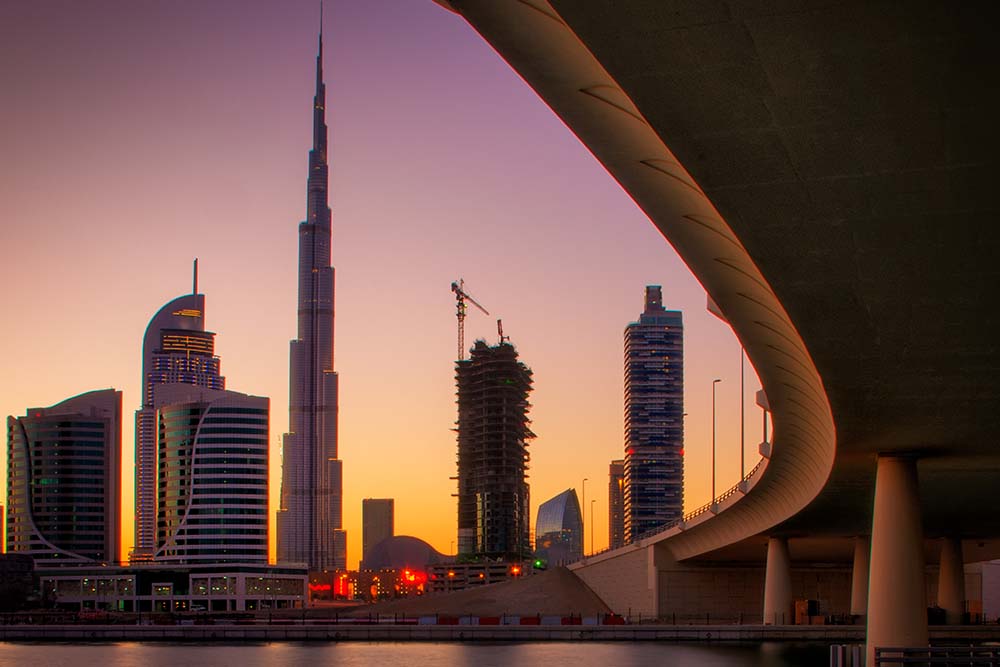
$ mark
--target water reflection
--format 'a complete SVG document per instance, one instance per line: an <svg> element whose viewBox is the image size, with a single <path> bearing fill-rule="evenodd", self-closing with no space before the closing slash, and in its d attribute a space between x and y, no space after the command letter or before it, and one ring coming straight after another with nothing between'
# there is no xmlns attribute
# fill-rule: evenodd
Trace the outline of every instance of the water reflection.
<svg viewBox="0 0 1000 667"><path fill-rule="evenodd" d="M510 665L538 665L550 667L593 665L631 667L789 667L824 665L828 660L828 647L821 644L766 643L762 644L685 644L661 642L593 642L477 643L391 642L298 643L291 642L223 644L180 644L124 642L105 644L82 644L0 643L0 667L79 667L92 664L104 667L176 667L180 665L233 665L237 667L270 667L274 665L316 665L400 667L415 665L430 667L500 667Z"/></svg>

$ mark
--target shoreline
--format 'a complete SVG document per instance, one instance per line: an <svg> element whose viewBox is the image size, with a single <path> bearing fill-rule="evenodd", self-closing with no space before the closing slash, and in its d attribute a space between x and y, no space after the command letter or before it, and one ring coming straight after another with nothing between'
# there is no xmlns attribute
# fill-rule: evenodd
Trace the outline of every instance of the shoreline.
<svg viewBox="0 0 1000 667"><path fill-rule="evenodd" d="M342 623L315 625L0 625L0 642L100 643L125 641L218 643L252 641L257 642L335 642L339 641L388 642L428 641L437 642L642 641L686 642L759 642L770 641L795 642L863 643L865 639L865 626L652 625L558 626L475 625L352 624ZM1000 641L1000 626L939 626L930 628L930 640L937 642L981 643L987 641Z"/></svg>

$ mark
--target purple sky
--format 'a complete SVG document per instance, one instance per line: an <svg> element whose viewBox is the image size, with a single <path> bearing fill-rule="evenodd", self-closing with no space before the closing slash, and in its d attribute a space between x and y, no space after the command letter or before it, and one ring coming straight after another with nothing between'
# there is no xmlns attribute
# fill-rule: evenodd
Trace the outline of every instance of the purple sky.
<svg viewBox="0 0 1000 667"><path fill-rule="evenodd" d="M622 453L622 330L640 314L644 285L663 284L666 307L683 309L686 327L687 507L708 502L712 378L724 378L719 390L719 490L732 486L739 476L738 345L728 327L705 312L705 292L649 221L566 127L464 21L429 0L327 0L325 36L336 290L336 368L341 374L340 437L350 564L360 557L362 497L395 497L397 534L413 534L447 553L455 537L454 367L456 328L451 281L463 277L468 291L497 317L535 376L531 472L532 525L538 504L587 477L587 508L596 497L594 547L607 544L607 464ZM316 1L9 1L0 3L0 232L2 297L0 415L19 414L88 390L112 386L124 391L125 543L131 546L133 411L138 407L142 335L151 316L165 301L190 290L190 260L199 256L209 329L214 330L229 389L271 397L272 511L279 495L280 435L287 426L288 340L294 337L297 224L303 217L318 8ZM747 468L757 462L760 412L751 405L757 382L747 367ZM465 341L496 340L495 319L470 310Z"/></svg>

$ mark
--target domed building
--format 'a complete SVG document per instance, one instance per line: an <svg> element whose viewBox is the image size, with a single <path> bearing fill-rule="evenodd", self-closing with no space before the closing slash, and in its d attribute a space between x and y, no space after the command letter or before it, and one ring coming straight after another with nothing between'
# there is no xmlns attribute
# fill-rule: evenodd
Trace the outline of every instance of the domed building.
<svg viewBox="0 0 1000 667"><path fill-rule="evenodd" d="M451 562L452 558L438 552L426 542L416 537L401 535L386 538L373 547L367 557L360 564L360 570L376 570L391 569L398 570L411 569L424 570L429 565Z"/></svg>

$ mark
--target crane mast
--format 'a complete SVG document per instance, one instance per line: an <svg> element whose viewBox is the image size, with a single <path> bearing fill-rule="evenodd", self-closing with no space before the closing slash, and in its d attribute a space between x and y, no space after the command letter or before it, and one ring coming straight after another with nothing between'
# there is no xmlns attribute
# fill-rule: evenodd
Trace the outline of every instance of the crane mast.
<svg viewBox="0 0 1000 667"><path fill-rule="evenodd" d="M465 350L464 341L464 323L467 311L466 301L472 304L489 317L489 312L466 292L464 290L464 278L457 281L451 283L451 291L455 293L456 297L456 313L458 325L458 332L457 359L460 361L464 359Z"/></svg>

